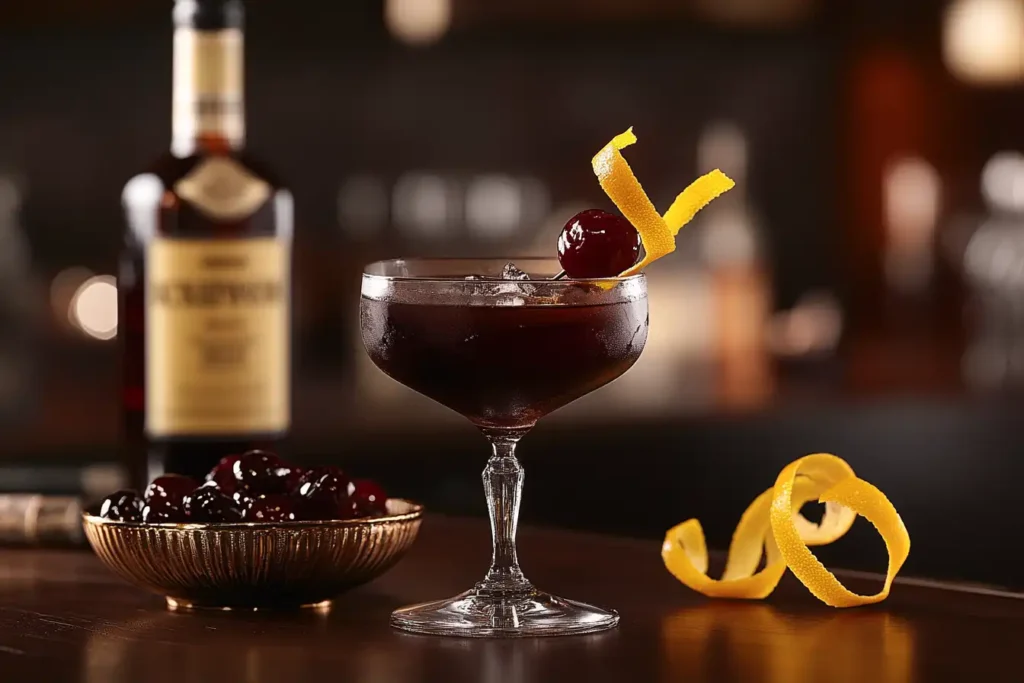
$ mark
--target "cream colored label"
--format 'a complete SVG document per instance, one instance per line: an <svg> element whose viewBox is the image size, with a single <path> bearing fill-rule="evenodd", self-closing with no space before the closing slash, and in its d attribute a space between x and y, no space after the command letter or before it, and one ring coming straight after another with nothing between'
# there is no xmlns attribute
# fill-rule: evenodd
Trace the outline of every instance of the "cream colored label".
<svg viewBox="0 0 1024 683"><path fill-rule="evenodd" d="M217 134L234 143L240 143L244 138L244 87L243 34L240 29L228 29L216 31L199 31L187 28L177 28L174 35L173 124L173 137L175 141L190 141L202 134Z"/></svg>
<svg viewBox="0 0 1024 683"><path fill-rule="evenodd" d="M147 267L146 348L146 429L151 436L230 435L284 431L289 426L289 300L289 273L290 249L286 242L273 238L228 240L157 240L148 248Z"/></svg>
<svg viewBox="0 0 1024 683"><path fill-rule="evenodd" d="M266 202L272 192L269 184L254 175L230 157L210 156L201 162L175 185L174 190L182 198L211 218L218 221L236 221L249 216Z"/></svg>

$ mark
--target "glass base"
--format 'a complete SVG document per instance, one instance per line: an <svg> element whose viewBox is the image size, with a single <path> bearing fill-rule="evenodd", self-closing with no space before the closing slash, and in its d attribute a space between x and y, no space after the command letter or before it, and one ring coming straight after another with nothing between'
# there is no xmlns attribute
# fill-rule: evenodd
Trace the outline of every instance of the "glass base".
<svg viewBox="0 0 1024 683"><path fill-rule="evenodd" d="M523 637L586 634L613 628L618 624L619 616L615 611L607 610L533 590L520 597L513 598L483 595L475 589L449 599L406 607L395 611L391 617L391 625L401 630L422 634L463 637Z"/></svg>

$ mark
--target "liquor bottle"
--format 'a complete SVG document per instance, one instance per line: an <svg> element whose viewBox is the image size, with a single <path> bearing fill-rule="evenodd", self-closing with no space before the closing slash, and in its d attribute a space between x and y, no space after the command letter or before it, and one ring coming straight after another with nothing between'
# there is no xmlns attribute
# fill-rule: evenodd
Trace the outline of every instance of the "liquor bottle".
<svg viewBox="0 0 1024 683"><path fill-rule="evenodd" d="M240 0L177 0L174 7L173 111L171 148L146 171L129 180L122 197L127 221L119 282L126 465L135 486L165 471L200 477L222 456L257 447L269 447L287 434L290 420L290 335L292 196L265 167L252 160L244 151L243 52L243 7Z"/></svg>

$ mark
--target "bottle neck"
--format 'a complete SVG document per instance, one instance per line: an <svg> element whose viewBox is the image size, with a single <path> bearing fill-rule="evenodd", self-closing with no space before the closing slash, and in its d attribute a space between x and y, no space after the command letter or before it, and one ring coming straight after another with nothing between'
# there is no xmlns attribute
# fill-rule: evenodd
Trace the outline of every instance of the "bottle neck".
<svg viewBox="0 0 1024 683"><path fill-rule="evenodd" d="M220 28L211 30L179 25L174 34L173 102L172 123L172 152L181 158L200 151L213 152L224 152L241 148L244 144L245 131L244 108L244 65L243 32L238 27Z"/></svg>

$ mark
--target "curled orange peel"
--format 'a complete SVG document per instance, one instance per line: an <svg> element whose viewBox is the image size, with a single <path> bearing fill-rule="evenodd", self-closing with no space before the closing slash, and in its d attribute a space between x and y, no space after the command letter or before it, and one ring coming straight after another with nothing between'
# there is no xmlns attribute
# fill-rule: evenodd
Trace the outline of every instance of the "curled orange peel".
<svg viewBox="0 0 1024 683"><path fill-rule="evenodd" d="M734 182L717 169L699 178L678 195L664 216L658 213L620 151L638 140L630 127L627 131L616 136L592 158L592 167L603 190L640 235L644 248L644 257L636 264L622 273L620 278L638 273L649 264L675 250L675 238L681 228L691 220L697 212L717 197L734 186Z"/></svg>
<svg viewBox="0 0 1024 683"><path fill-rule="evenodd" d="M721 579L715 580L707 576L708 555L702 528L698 520L691 519L674 527L667 532L662 548L662 558L668 570L680 581L692 589L710 597L761 599L770 595L788 568L818 598L832 607L849 607L879 602L888 596L893 580L909 554L910 537L899 515L882 491L858 477L844 460L829 454L814 454L798 459L782 470L773 487L757 497L743 514L731 540L725 571ZM872 523L884 539L889 559L884 585L880 592L866 596L851 592L812 554L810 546L830 544L846 534L858 514ZM825 504L825 511L820 523L809 522L799 511L804 504L816 500ZM764 569L758 570L763 555L765 559Z"/></svg>

